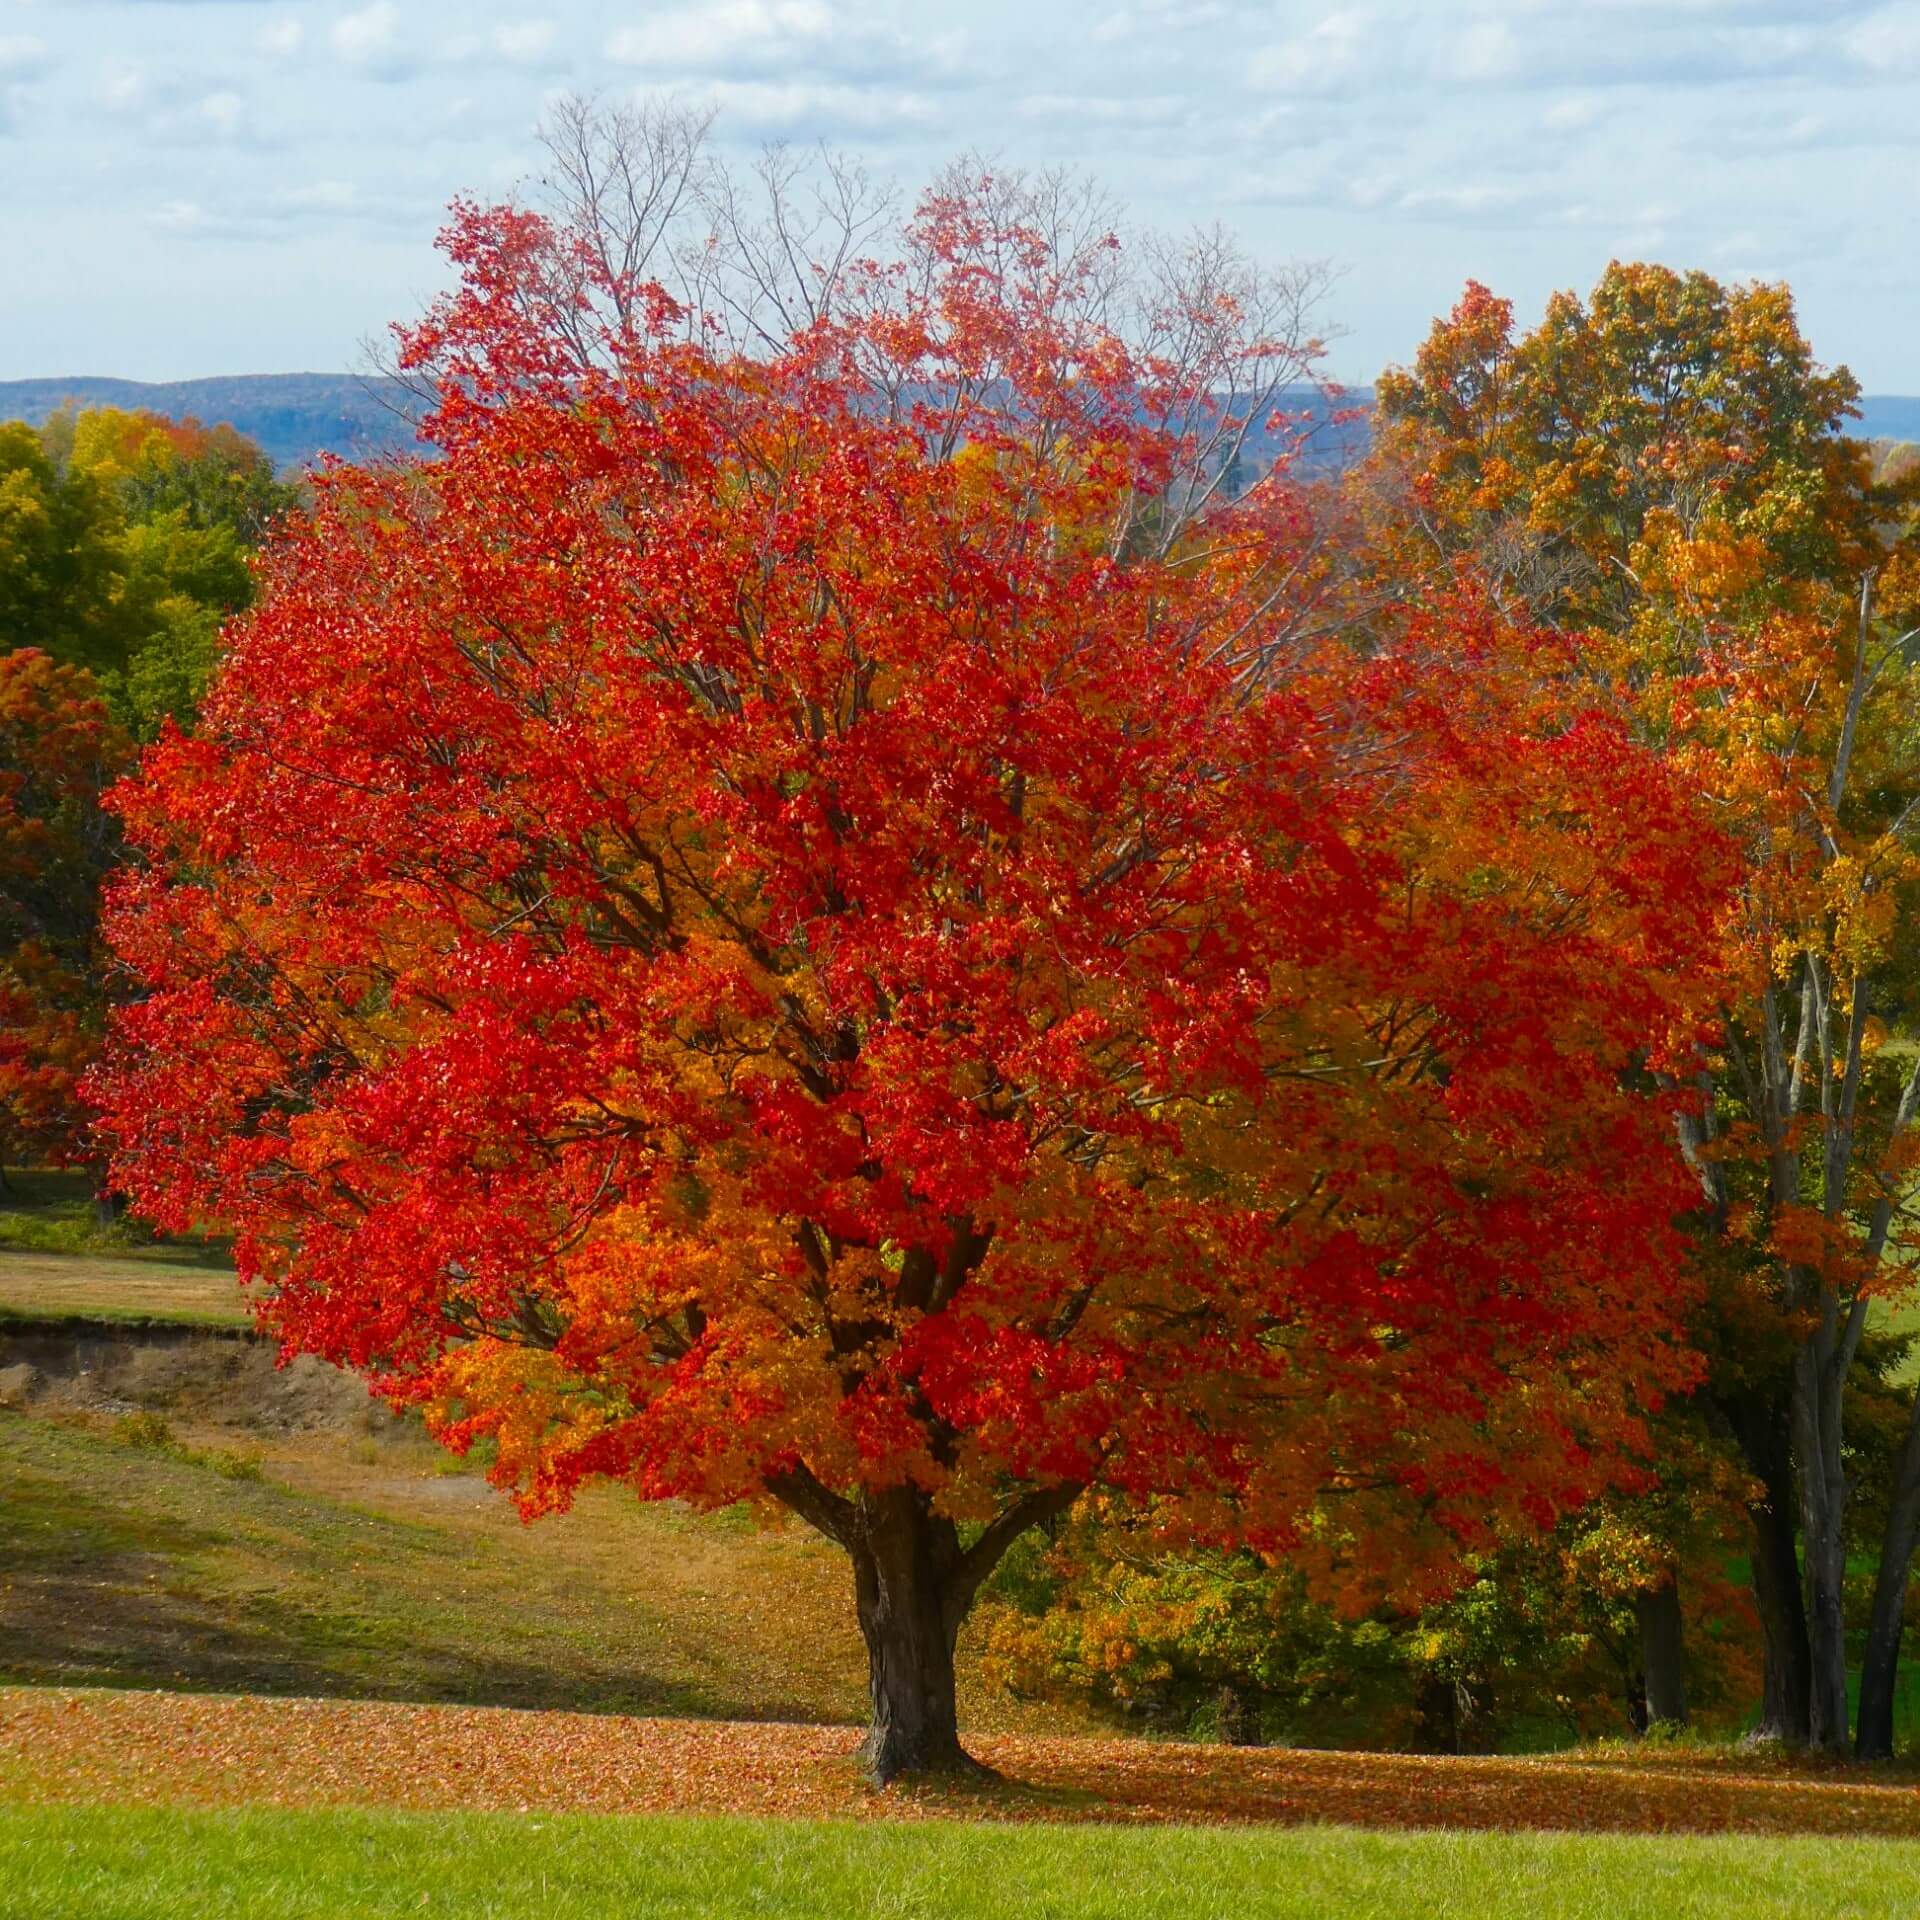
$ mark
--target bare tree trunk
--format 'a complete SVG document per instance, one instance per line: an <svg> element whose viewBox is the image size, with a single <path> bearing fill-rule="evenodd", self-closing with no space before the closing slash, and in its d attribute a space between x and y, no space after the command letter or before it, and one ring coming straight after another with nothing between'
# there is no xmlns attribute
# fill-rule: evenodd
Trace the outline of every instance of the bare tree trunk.
<svg viewBox="0 0 1920 1920"><path fill-rule="evenodd" d="M1785 1396L1757 1392L1716 1398L1760 1491L1746 1506L1752 1527L1751 1582L1763 1639L1763 1695L1757 1736L1805 1747L1810 1735L1811 1658L1797 1541L1793 1470Z"/></svg>
<svg viewBox="0 0 1920 1920"><path fill-rule="evenodd" d="M1639 1630L1647 1726L1662 1724L1677 1727L1688 1724L1685 1690L1684 1628L1676 1575L1659 1587L1636 1595L1635 1608Z"/></svg>
<svg viewBox="0 0 1920 1920"><path fill-rule="evenodd" d="M1415 1690L1413 1741L1413 1751L1427 1753L1456 1753L1460 1751L1460 1738L1457 1717L1458 1702L1454 1682L1430 1671L1421 1678Z"/></svg>
<svg viewBox="0 0 1920 1920"><path fill-rule="evenodd" d="M1844 1606L1845 1552L1844 1521L1847 1490L1842 1453L1838 1383L1830 1378L1820 1332L1803 1343L1796 1356L1794 1383L1794 1436L1798 1470L1810 1653L1809 1745L1820 1751L1843 1755L1850 1745Z"/></svg>
<svg viewBox="0 0 1920 1920"><path fill-rule="evenodd" d="M1216 1696L1216 1736L1220 1742L1227 1745L1256 1747L1263 1744L1258 1705L1252 1694L1245 1688L1230 1682L1221 1685Z"/></svg>
<svg viewBox="0 0 1920 1920"><path fill-rule="evenodd" d="M1916 1542L1920 1540L1920 1398L1916 1400L1900 1455L1892 1500L1885 1529L1863 1660L1855 1750L1860 1759L1892 1758L1894 1703L1906 1599Z"/></svg>
<svg viewBox="0 0 1920 1920"><path fill-rule="evenodd" d="M1756 1731L1762 1738L1776 1738L1796 1747L1806 1746L1811 1736L1811 1654L1803 1589L1795 1536L1789 1474L1784 1468L1778 1480L1769 1480L1764 1498L1748 1507L1753 1526L1752 1584L1763 1635L1763 1692L1761 1718Z"/></svg>

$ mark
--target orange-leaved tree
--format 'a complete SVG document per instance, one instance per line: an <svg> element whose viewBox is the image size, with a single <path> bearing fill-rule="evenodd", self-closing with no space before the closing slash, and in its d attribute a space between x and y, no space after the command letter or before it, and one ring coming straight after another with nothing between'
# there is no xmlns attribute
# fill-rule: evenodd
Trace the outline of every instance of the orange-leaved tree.
<svg viewBox="0 0 1920 1920"><path fill-rule="evenodd" d="M848 1553L871 1672L873 1775L958 1764L954 1637L1008 1544L1092 1486L1182 1500L1196 1530L1273 1551L1396 1511L1417 1582L1458 1542L1560 1514L1630 1462L1649 1407L1685 1378L1674 1217L1690 1195L1644 1055L1650 1033L1689 1035L1714 895L1700 827L1656 760L1558 694L1540 639L1464 595L1334 649L1300 613L1311 531L1279 478L1229 503L1193 465L1247 385L1212 369L1288 363L1218 279L1133 341L1111 328L1110 242L1071 246L1004 182L950 183L922 203L893 262L843 271L844 299L750 358L571 224L519 210L463 210L449 236L462 283L403 343L406 363L438 393L433 464L331 473L274 550L193 738L163 738L119 803L145 865L118 888L111 933L136 986L97 1088L120 1182L156 1218L228 1220L266 1321L286 1343L364 1370L457 1446L491 1436L495 1476L534 1514L601 1476L651 1498L780 1502Z"/></svg>
<svg viewBox="0 0 1920 1920"><path fill-rule="evenodd" d="M1534 614L1568 630L1581 670L1700 793L1738 848L1743 873L1714 938L1724 1012L1691 1068L1679 1142L1700 1181L1714 1263L1727 1278L1709 1336L1727 1384L1717 1397L1759 1480L1753 1574L1768 1643L1767 1727L1836 1750L1848 1742L1848 1532L1860 1437L1847 1418L1848 1393L1869 1374L1868 1322L1877 1301L1911 1291L1920 1106L1913 943L1920 884L1920 736L1914 726L1920 573L1912 488L1877 484L1869 449L1844 431L1858 389L1849 374L1817 365L1784 286L1724 287L1707 275L1615 262L1586 300L1558 294L1533 332L1517 334L1510 305L1476 285L1433 331L1413 367L1381 382L1383 442L1410 481L1411 523L1444 554L1468 553ZM1891 1753L1895 1678L1909 1570L1920 1533L1920 1397L1892 1468L1862 1674L1857 1748L1871 1758Z"/></svg>

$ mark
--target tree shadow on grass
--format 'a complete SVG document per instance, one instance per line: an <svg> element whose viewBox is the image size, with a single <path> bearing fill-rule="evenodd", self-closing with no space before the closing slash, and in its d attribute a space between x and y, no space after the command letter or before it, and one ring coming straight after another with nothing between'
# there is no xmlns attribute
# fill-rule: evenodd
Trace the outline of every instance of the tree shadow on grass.
<svg viewBox="0 0 1920 1920"><path fill-rule="evenodd" d="M14 1682L396 1700L653 1715L820 1721L820 1705L756 1685L750 1699L728 1683L725 1660L689 1661L645 1603L640 1568L630 1593L558 1561L549 1567L472 1533L299 1492L269 1480L230 1479L204 1464L147 1453L92 1432L0 1414L0 1679Z"/></svg>

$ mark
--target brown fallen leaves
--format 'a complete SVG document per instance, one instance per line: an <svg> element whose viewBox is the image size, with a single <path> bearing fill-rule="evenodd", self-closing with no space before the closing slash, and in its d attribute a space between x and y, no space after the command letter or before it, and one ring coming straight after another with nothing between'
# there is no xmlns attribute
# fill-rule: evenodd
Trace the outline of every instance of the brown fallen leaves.
<svg viewBox="0 0 1920 1920"><path fill-rule="evenodd" d="M1593 1759L1455 1759L1199 1747L1132 1740L1001 1735L979 1739L976 1753L1003 1777L976 1788L868 1790L850 1762L857 1735L845 1728L258 1697L0 1688L0 1799L70 1802L387 1806L428 1809L739 1813L807 1817L969 1817L1147 1822L1331 1822L1369 1826L1616 1831L1737 1831L1920 1835L1920 1785L1771 1773L1758 1763L1680 1754L1628 1765Z"/></svg>

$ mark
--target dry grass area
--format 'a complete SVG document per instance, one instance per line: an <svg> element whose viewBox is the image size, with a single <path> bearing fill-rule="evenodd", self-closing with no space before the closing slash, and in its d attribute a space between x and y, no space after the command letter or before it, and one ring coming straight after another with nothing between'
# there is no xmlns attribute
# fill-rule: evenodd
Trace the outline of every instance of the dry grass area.
<svg viewBox="0 0 1920 1920"><path fill-rule="evenodd" d="M42 1252L0 1248L0 1314L39 1318L83 1318L238 1325L249 1319L234 1273L216 1266L184 1264L162 1258Z"/></svg>
<svg viewBox="0 0 1920 1920"><path fill-rule="evenodd" d="M1515 1831L1824 1833L1912 1838L1920 1834L1920 1785L1816 1778L1721 1761L1485 1760L1216 1749L1087 1737L998 1734L976 1738L976 1753L1001 1776L976 1786L873 1793L850 1762L856 1736L847 1728L352 1702L127 1692L0 1689L0 1796L17 1802L736 1814L818 1817L945 1817L1145 1823L1242 1822Z"/></svg>
<svg viewBox="0 0 1920 1920"><path fill-rule="evenodd" d="M369 1401L363 1386L309 1359L278 1370L263 1343L193 1337L164 1343L13 1341L13 1352L38 1354L40 1371L22 1412L0 1411L0 1682L361 1698L851 1724L865 1714L865 1672L844 1558L797 1523L642 1504L616 1488L589 1488L572 1511L528 1524L478 1474ZM968 1646L961 1679L971 1723L1000 1730L1052 1730L1085 1722L987 1688ZM157 1435L129 1406L164 1416Z"/></svg>

